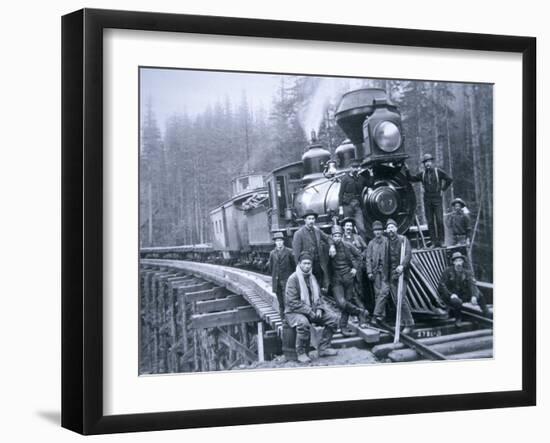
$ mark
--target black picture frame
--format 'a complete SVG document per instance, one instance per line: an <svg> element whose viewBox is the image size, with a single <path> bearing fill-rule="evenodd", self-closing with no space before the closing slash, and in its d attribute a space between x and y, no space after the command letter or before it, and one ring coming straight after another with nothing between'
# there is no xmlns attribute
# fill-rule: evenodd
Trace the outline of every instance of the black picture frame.
<svg viewBox="0 0 550 443"><path fill-rule="evenodd" d="M191 15L83 9L64 16L62 20L62 426L83 434L94 434L327 419L536 405L536 120L536 38L526 37L384 28ZM103 412L102 286L103 282L103 146L103 31L108 28L307 40L508 52L522 54L522 169L523 219L522 318L522 389L515 391L410 397L401 398L277 405L106 416Z"/></svg>

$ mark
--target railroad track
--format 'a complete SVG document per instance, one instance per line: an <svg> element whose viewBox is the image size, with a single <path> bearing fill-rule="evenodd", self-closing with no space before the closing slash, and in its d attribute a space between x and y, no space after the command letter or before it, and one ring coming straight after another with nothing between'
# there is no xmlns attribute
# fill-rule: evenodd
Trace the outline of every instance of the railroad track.
<svg viewBox="0 0 550 443"><path fill-rule="evenodd" d="M275 295L271 291L271 277L257 272L223 266L190 261L155 259L142 259L140 276L142 298L143 344L142 351L145 373L174 372L194 370L223 370L254 359L262 361L265 355L273 351L273 343L282 330L282 324ZM443 321L430 328L418 328L413 335L402 336L400 344L392 345L393 327L383 323L379 329L371 326L362 327L356 322L350 324L357 334L352 337L345 337L338 333L333 338L333 346L337 348L351 347L370 348L378 359L391 361L440 360L463 358L486 358L492 356L492 320L486 319L471 309L464 313L471 321L465 323L465 327L457 331L449 321ZM221 345L227 347L231 356L229 363L213 355L208 355L208 346L213 346L218 353ZM264 347L264 337L268 340L267 353ZM149 363L156 359L160 360L158 364Z"/></svg>

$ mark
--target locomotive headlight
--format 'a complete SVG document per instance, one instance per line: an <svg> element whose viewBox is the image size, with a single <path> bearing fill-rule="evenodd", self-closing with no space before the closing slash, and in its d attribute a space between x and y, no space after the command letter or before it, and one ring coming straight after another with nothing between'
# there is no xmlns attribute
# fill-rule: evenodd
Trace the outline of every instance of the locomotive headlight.
<svg viewBox="0 0 550 443"><path fill-rule="evenodd" d="M399 129L395 123L388 121L381 121L376 127L374 133L374 138L376 143L380 148L386 152L392 152L399 148L402 141L402 137Z"/></svg>

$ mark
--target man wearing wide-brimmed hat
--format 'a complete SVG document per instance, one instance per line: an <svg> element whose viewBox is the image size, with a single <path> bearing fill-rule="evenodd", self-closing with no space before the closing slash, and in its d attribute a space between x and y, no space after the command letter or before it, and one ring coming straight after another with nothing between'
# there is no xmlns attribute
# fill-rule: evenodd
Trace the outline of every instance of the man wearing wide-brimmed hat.
<svg viewBox="0 0 550 443"><path fill-rule="evenodd" d="M307 251L312 255L313 263L313 267L312 271L321 286L323 292L327 292L329 281L328 268L328 256L334 253L332 238L319 229L315 224L318 214L313 211L309 211L304 214L304 226L299 229L295 234L293 238L292 247L295 260L298 261L301 253Z"/></svg>
<svg viewBox="0 0 550 443"><path fill-rule="evenodd" d="M444 238L443 207L442 198L442 192L446 191L452 182L452 178L443 170L434 166L434 159L431 154L427 153L423 156L422 162L425 170L414 175L410 174L408 167L405 164L405 172L409 181L414 182L422 182L424 191L424 210L429 229L429 233L433 246L437 247L442 246Z"/></svg>
<svg viewBox="0 0 550 443"><path fill-rule="evenodd" d="M339 199L341 207L341 213L345 218L350 217L354 219L356 227L360 236L365 237L366 232L364 223L364 219L361 198L364 188L368 186L370 180L360 173L360 169L361 163L358 159L354 159L351 163L351 170L345 174L340 178Z"/></svg>
<svg viewBox="0 0 550 443"><path fill-rule="evenodd" d="M447 224L450 230L453 241L453 245L469 245L471 238L471 225L469 216L465 213L464 208L466 207L466 203L460 198L455 198L451 203L453 210L448 216L447 220Z"/></svg>
<svg viewBox="0 0 550 443"><path fill-rule="evenodd" d="M271 273L272 277L272 289L277 297L281 319L284 323L284 294L286 283L290 275L295 271L296 265L292 250L289 248L284 246L284 234L281 232L275 232L272 237L276 247L270 252L269 260L266 266Z"/></svg>
<svg viewBox="0 0 550 443"><path fill-rule="evenodd" d="M448 307L450 316L455 318L457 327L462 325L462 314L461 310L463 303L470 302L475 305L479 305L483 313L487 314L487 307L483 295L478 291L472 273L465 267L466 257L459 251L453 253L451 259L452 265L446 268L441 277L438 289L441 296Z"/></svg>
<svg viewBox="0 0 550 443"><path fill-rule="evenodd" d="M403 326L404 324L403 334L409 334L414 322L406 294L406 290L411 259L412 255L410 242L405 236L398 234L398 224L392 219L386 220L386 230L388 234L388 254L389 260L388 264L389 272L389 280L390 292L397 307L398 296L399 280L402 274L404 279L402 299L401 320Z"/></svg>
<svg viewBox="0 0 550 443"><path fill-rule="evenodd" d="M347 329L348 321L350 315L358 316L363 323L367 321L368 312L358 301L355 296L355 281L358 271L361 266L362 260L361 254L353 245L342 240L343 229L338 225L334 225L331 230L332 237L336 253L330 260L330 264L332 292L337 305L341 312L340 323L342 334L348 336L354 333Z"/></svg>

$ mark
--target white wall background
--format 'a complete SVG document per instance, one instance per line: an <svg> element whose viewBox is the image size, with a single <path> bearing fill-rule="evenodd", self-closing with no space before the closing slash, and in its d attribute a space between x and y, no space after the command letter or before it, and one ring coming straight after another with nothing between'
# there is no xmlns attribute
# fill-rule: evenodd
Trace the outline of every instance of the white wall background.
<svg viewBox="0 0 550 443"><path fill-rule="evenodd" d="M539 226L538 407L358 419L134 434L97 437L93 440L152 441L157 442L191 440L237 442L257 440L268 442L292 441L298 438L319 441L338 441L342 440L427 442L502 441L547 441L550 394L550 385L545 376L548 372L550 355L547 344L550 328L543 314L548 305L545 295L550 285L540 277L550 264L541 252L548 246L549 235L539 228L549 222L549 207L547 203L548 181L543 176L543 168L549 157L542 155L544 122L550 119L549 112L543 113L543 103L550 100L542 78L550 74L549 59L550 35L544 3L535 1L486 3L468 0L451 3L432 1L355 2L351 0L332 2L279 0L275 2L206 0L187 4L165 1L122 0L81 2L57 0L53 2L6 2L2 8L0 90L0 187L2 199L0 226L2 240L0 343L0 438L4 441L72 441L84 438L59 427L60 401L60 16L83 7L145 10L365 25L536 36L538 40L538 72ZM511 185L517 185L519 170L511 171Z"/></svg>

